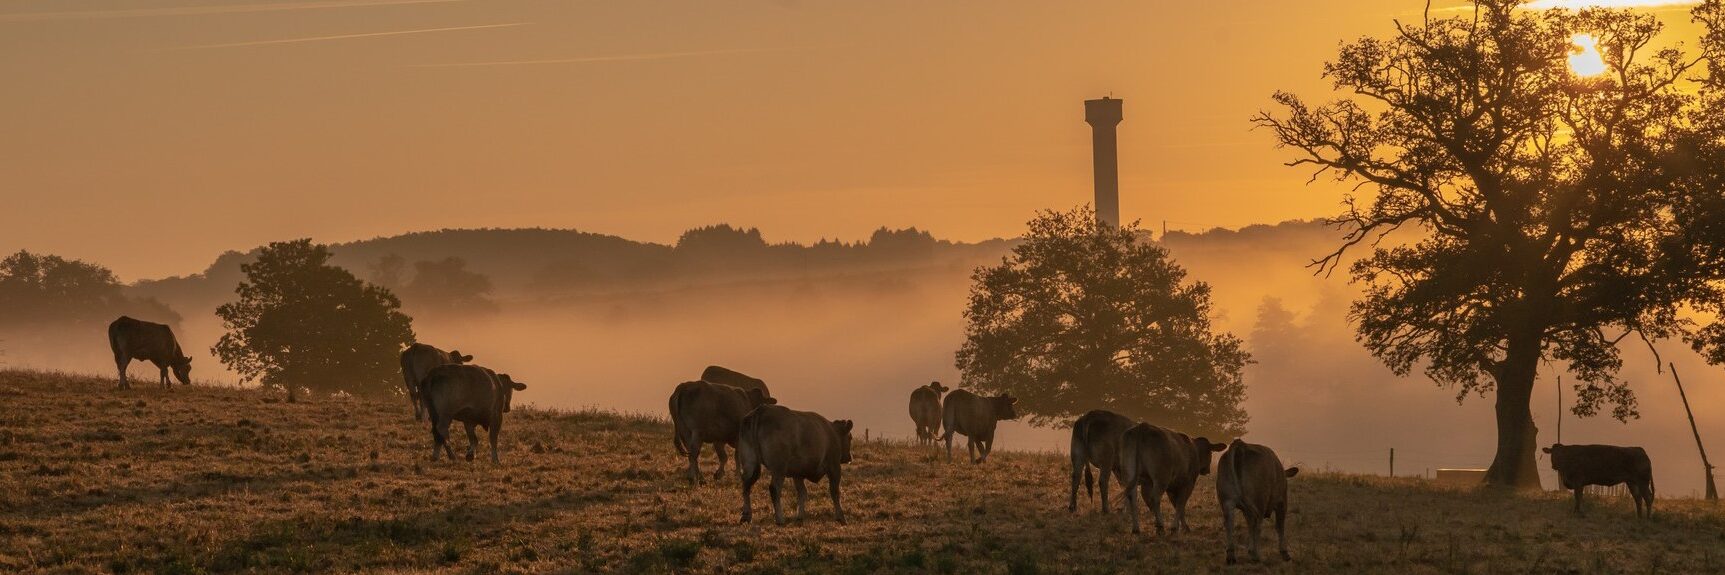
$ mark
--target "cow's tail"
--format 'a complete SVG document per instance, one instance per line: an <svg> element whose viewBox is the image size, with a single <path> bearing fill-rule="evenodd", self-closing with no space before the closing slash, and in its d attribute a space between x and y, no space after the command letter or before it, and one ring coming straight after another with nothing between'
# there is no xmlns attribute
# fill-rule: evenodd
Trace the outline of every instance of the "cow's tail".
<svg viewBox="0 0 1725 575"><path fill-rule="evenodd" d="M737 461L735 467L741 481L748 481L758 470L761 463L760 442L760 409L757 408L744 416L739 425L738 443L735 447Z"/></svg>
<svg viewBox="0 0 1725 575"><path fill-rule="evenodd" d="M424 387L439 380L433 377L428 377L423 383L418 399L424 406L427 419L431 426L433 436L436 443L433 447L434 451L441 445L447 445L448 439L446 432L439 424L439 417L435 402L431 400L433 394L425 392Z"/></svg>
<svg viewBox="0 0 1725 575"><path fill-rule="evenodd" d="M685 432L683 420L680 416L680 402L682 398L682 389L677 389L670 397L668 407L673 426L674 440L674 445L679 455L684 456L688 455L688 449L684 438Z"/></svg>
<svg viewBox="0 0 1725 575"><path fill-rule="evenodd" d="M1243 496L1243 486L1241 470L1241 460L1245 455L1244 442L1237 438L1231 442L1225 455L1229 461L1227 472L1231 478L1236 495L1236 504L1247 517L1261 517L1260 513L1247 498Z"/></svg>
<svg viewBox="0 0 1725 575"><path fill-rule="evenodd" d="M1074 425L1073 429L1070 449L1071 459L1075 475L1081 468L1087 497L1094 499L1094 482L1089 463L1090 458L1087 452L1087 435L1089 420L1081 417Z"/></svg>

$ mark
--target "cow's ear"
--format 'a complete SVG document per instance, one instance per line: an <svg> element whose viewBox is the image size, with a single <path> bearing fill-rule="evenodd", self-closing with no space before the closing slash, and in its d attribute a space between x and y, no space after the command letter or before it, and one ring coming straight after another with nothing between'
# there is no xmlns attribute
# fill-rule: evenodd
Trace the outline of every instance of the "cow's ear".
<svg viewBox="0 0 1725 575"><path fill-rule="evenodd" d="M526 389L526 384L511 380L510 381L512 385L512 389L518 391Z"/></svg>
<svg viewBox="0 0 1725 575"><path fill-rule="evenodd" d="M1227 449L1227 444L1211 443L1209 446L1209 450L1213 452L1221 452Z"/></svg>
<svg viewBox="0 0 1725 575"><path fill-rule="evenodd" d="M186 364L190 364L193 360L193 358L188 356L185 356L180 358L181 362L182 362Z"/></svg>
<svg viewBox="0 0 1725 575"><path fill-rule="evenodd" d="M1285 473L1286 477L1291 478L1295 476L1299 473L1300 469L1297 467L1291 467L1287 469L1286 468Z"/></svg>
<svg viewBox="0 0 1725 575"><path fill-rule="evenodd" d="M1007 399L1009 404L1016 405L1017 402L1018 404L1018 398L1013 397L1009 395L1008 394Z"/></svg>
<svg viewBox="0 0 1725 575"><path fill-rule="evenodd" d="M838 433L842 435L849 435L854 427L854 423L849 420L839 420L832 423Z"/></svg>
<svg viewBox="0 0 1725 575"><path fill-rule="evenodd" d="M1546 448L1542 448L1542 452L1547 454L1551 453L1552 449L1549 447L1544 447Z"/></svg>

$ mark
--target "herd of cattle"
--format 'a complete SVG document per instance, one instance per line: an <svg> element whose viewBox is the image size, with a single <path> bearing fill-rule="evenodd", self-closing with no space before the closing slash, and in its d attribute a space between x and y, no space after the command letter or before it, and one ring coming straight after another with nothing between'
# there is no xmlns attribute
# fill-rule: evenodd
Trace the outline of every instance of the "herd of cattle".
<svg viewBox="0 0 1725 575"><path fill-rule="evenodd" d="M1157 534L1165 533L1160 501L1166 496L1174 511L1172 530L1188 530L1184 510L1200 476L1211 472L1213 454L1221 451L1215 489L1222 514L1229 563L1235 562L1234 511L1239 511L1247 521L1249 555L1257 561L1261 521L1274 517L1281 558L1289 560L1284 529L1288 502L1287 479L1297 475L1298 467L1284 467L1273 449L1235 439L1225 444L1140 422L1109 411L1092 410L1072 423L1069 512L1076 512L1079 483L1092 498L1096 489L1092 468L1100 475L1100 511L1110 512L1109 479L1121 482L1134 533L1140 532L1137 504L1140 495L1154 516ZM675 449L688 460L689 482L700 485L699 453L704 444L712 444L719 465L712 478L720 481L728 458L726 447L735 450L743 497L742 523L751 521L751 491L765 470L776 523L783 524L781 497L784 478L795 480L798 519L803 518L808 482L827 481L837 522L845 523L840 491L842 464L850 463L853 423L780 406L763 380L718 366L708 366L699 380L678 384L668 400ZM527 388L509 375L472 364L472 356L417 343L400 352L406 394L418 420L430 420L434 462L442 453L454 459L447 432L454 420L465 424L470 462L477 446L476 426L488 430L492 461L498 462L497 440L514 392ZM1008 395L987 397L933 383L912 390L908 409L920 444L945 440L948 461L952 460L954 434L965 435L971 463L984 464L992 450L997 423L1017 418L1016 399ZM1627 484L1639 517L1651 517L1654 495L1651 462L1640 447L1555 444L1545 449L1564 489L1574 490L1575 512L1580 513L1584 486ZM118 369L121 388L130 388L125 369L133 361L150 361L159 369L161 386L169 387L169 370L183 384L190 384L190 361L167 326L122 316L109 326L108 335Z"/></svg>

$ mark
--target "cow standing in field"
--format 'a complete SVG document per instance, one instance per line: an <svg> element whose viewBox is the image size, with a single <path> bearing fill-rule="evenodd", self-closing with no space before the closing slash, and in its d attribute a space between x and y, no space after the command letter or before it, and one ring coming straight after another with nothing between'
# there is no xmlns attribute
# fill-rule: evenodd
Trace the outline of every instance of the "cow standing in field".
<svg viewBox="0 0 1725 575"><path fill-rule="evenodd" d="M474 430L476 426L484 427L488 431L493 464L500 463L497 446L504 413L509 412L513 392L526 389L526 384L513 381L509 374L499 374L482 367L466 364L449 364L433 368L421 383L420 393L431 428L434 443L432 461L438 460L439 448L453 460L453 452L448 443L449 426L452 421L463 421L469 443L466 460L473 461L478 440Z"/></svg>
<svg viewBox="0 0 1725 575"><path fill-rule="evenodd" d="M913 421L918 442L922 445L933 443L940 428L942 415L941 396L949 390L937 381L927 385L919 387L912 392L909 403L909 414Z"/></svg>
<svg viewBox="0 0 1725 575"><path fill-rule="evenodd" d="M1235 439L1218 461L1217 494L1222 514L1226 541L1226 560L1229 565L1236 563L1233 510L1238 509L1247 522L1249 534L1249 553L1252 561L1259 561L1259 539L1262 521L1274 514L1280 556L1284 560L1291 560L1285 537L1285 519L1287 508L1287 479L1295 476L1299 471L1298 467L1285 469L1274 451L1262 445L1251 444Z"/></svg>
<svg viewBox="0 0 1725 575"><path fill-rule="evenodd" d="M715 482L720 479L727 460L725 446L737 447L739 427L744 416L757 407L777 403L762 390L756 389L746 390L732 386L699 381L678 384L669 400L669 409L674 429L674 443L680 455L687 455L689 463L688 472L692 485L700 485L699 454L702 443L713 443L718 465L713 477Z"/></svg>
<svg viewBox="0 0 1725 575"><path fill-rule="evenodd" d="M702 371L701 380L710 383L726 385L746 390L759 389L765 397L772 397L770 390L763 380L756 378L716 365L710 365Z"/></svg>
<svg viewBox="0 0 1725 575"><path fill-rule="evenodd" d="M953 433L958 433L967 436L967 447L973 463L982 463L992 451L995 432L999 421L1016 419L1018 415L1015 410L1016 399L1008 395L982 397L966 390L955 390L948 395L943 406L944 439L948 455L948 462L952 460Z"/></svg>
<svg viewBox="0 0 1725 575"><path fill-rule="evenodd" d="M1580 514L1584 487L1588 485L1609 486L1625 483L1634 501L1637 517L1651 517L1654 498L1654 486L1650 459L1643 448L1602 445L1572 445L1554 444L1542 451L1550 455L1551 466L1558 474L1561 486L1574 491L1575 513Z"/></svg>
<svg viewBox="0 0 1725 575"><path fill-rule="evenodd" d="M463 355L457 350L446 352L436 347L421 343L414 343L400 353L400 365L405 384L407 397L414 410L416 421L423 419L423 403L419 393L422 382L433 369L443 365L468 363L474 358L470 355Z"/></svg>
<svg viewBox="0 0 1725 575"><path fill-rule="evenodd" d="M188 385L192 358L185 355L170 327L166 325L139 320L122 315L108 326L108 337L118 371L121 389L130 389L127 368L132 361L149 361L159 368L159 382L163 388L170 388L169 371L184 385Z"/></svg>
<svg viewBox="0 0 1725 575"><path fill-rule="evenodd" d="M1164 533L1161 499L1165 492L1175 511L1174 531L1190 530L1185 519L1185 508L1198 477L1210 473L1212 454L1226 448L1224 444L1213 443L1202 437L1194 439L1185 434L1142 423L1126 431L1121 440L1119 462L1132 523L1132 533L1140 533L1135 487L1140 490L1146 504L1153 512L1158 536Z"/></svg>
<svg viewBox="0 0 1725 575"><path fill-rule="evenodd" d="M1100 510L1105 514L1112 511L1108 494L1110 477L1119 475L1119 456L1121 440L1127 430L1135 424L1130 418L1104 410L1093 410L1085 414L1073 423L1070 451L1072 467L1069 497L1069 512L1076 512L1078 487L1081 475L1088 494L1094 496L1092 475L1090 468L1094 465L1100 476L1101 502Z"/></svg>
<svg viewBox="0 0 1725 575"><path fill-rule="evenodd" d="M797 493L797 520L803 520L807 495L806 482L816 482L827 479L837 522L845 524L840 495L841 465L850 462L853 422L846 420L830 421L816 413L791 410L778 405L766 405L752 411L742 421L738 449L738 468L741 474L743 503L741 523L749 523L752 517L751 492L764 467L770 476L769 491L777 524L784 525L781 498L784 477L794 479Z"/></svg>

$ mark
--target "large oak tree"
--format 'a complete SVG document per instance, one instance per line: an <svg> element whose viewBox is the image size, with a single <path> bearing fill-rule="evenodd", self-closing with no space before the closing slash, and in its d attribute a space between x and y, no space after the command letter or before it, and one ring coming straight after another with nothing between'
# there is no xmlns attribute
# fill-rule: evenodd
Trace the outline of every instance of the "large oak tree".
<svg viewBox="0 0 1725 575"><path fill-rule="evenodd" d="M1291 164L1358 185L1335 221L1345 234L1339 249L1313 263L1323 273L1343 264L1350 248L1369 249L1349 267L1367 293L1351 307L1360 340L1395 372L1405 375L1417 369L1463 396L1495 393L1498 441L1486 482L1499 486L1537 487L1536 433L1528 405L1539 368L1550 361L1567 369L1577 390L1574 412L1585 417L1608 407L1619 420L1637 416L1634 392L1617 374L1622 362L1618 346L1678 338L1719 356L1719 310L1725 257L1721 257L1721 139L1718 95L1706 88L1705 70L1717 54L1717 39L1693 55L1662 45L1662 25L1651 15L1603 9L1532 11L1511 0L1480 0L1472 12L1398 25L1396 35L1348 42L1323 72L1347 98L1315 106L1290 93L1276 94L1281 110L1253 119L1300 155ZM1568 64L1578 33L1596 38L1608 71L1595 77L1578 76ZM1719 0L1713 0L1696 15L1717 17Z"/></svg>

